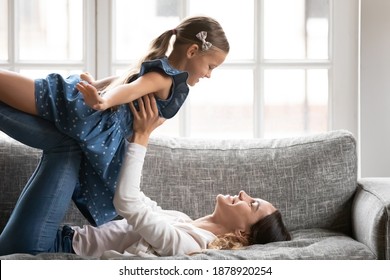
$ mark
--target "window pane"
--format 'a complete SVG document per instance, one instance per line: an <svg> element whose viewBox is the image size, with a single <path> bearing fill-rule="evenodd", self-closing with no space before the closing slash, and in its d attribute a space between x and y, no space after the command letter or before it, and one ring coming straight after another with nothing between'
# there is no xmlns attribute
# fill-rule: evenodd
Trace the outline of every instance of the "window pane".
<svg viewBox="0 0 390 280"><path fill-rule="evenodd" d="M183 108L181 108L179 112L172 118L165 121L164 124L159 127L154 131L153 130L153 134L158 135L162 135L170 137L178 137L180 136L179 125L181 114L183 114Z"/></svg>
<svg viewBox="0 0 390 280"><path fill-rule="evenodd" d="M16 0L17 14L17 34L19 42L18 50L20 60L37 60L41 61L56 60L81 60L83 57L83 1L77 0Z"/></svg>
<svg viewBox="0 0 390 280"><path fill-rule="evenodd" d="M7 0L0 0L0 60L7 60L8 58L8 11Z"/></svg>
<svg viewBox="0 0 390 280"><path fill-rule="evenodd" d="M249 0L242 1L236 0L225 1L217 0L190 0L190 8L189 6L190 15L205 14L214 18L220 23L224 30L229 41L231 49L226 61L235 60L246 60L254 58L254 48L253 50L254 42L254 0Z"/></svg>
<svg viewBox="0 0 390 280"><path fill-rule="evenodd" d="M81 74L82 72L82 70L67 69L45 68L45 69L38 70L28 69L21 69L19 72L23 75L32 78L44 78L50 73L57 73L63 76L63 77L67 77L70 75L77 74Z"/></svg>
<svg viewBox="0 0 390 280"><path fill-rule="evenodd" d="M314 69L312 70L307 70L307 104L308 102L307 111L307 131L311 133L322 132L326 131L328 128L328 105L329 93L328 81L329 77L328 74L328 70L324 69Z"/></svg>
<svg viewBox="0 0 390 280"><path fill-rule="evenodd" d="M253 137L253 70L247 70L235 71L223 69L219 69L212 73L211 79L206 79L202 80L194 87L190 91L190 137L237 138L249 138Z"/></svg>
<svg viewBox="0 0 390 280"><path fill-rule="evenodd" d="M329 0L264 0L264 58L269 59L328 59L329 15Z"/></svg>
<svg viewBox="0 0 390 280"><path fill-rule="evenodd" d="M114 37L113 44L113 48L115 52L113 57L114 61L123 60L137 60L144 56L149 48L151 42L161 34L167 30L175 28L180 21L179 14L181 0L146 0L140 1L114 0L114 22L113 31Z"/></svg>
<svg viewBox="0 0 390 280"><path fill-rule="evenodd" d="M291 70L277 70L273 69L264 71L264 84L265 88L264 99L264 137L269 138L303 135L302 134L326 131L327 127L328 111L328 71L324 69L306 70L299 69Z"/></svg>

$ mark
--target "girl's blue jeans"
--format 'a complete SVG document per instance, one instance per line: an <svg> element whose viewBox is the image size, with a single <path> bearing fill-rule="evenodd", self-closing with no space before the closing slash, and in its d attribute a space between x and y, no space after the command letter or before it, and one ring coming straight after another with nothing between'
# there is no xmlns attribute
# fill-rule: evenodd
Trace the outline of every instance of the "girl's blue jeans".
<svg viewBox="0 0 390 280"><path fill-rule="evenodd" d="M43 252L54 252L63 251L60 240L58 240L58 229L70 204L73 192L78 181L79 169L81 158L81 150L75 141L58 131L52 123L37 117L16 110L0 102L0 130L17 140L29 146L43 150L40 161L35 171L22 191L8 222L0 236L0 255L15 253L26 253L35 254Z"/></svg>

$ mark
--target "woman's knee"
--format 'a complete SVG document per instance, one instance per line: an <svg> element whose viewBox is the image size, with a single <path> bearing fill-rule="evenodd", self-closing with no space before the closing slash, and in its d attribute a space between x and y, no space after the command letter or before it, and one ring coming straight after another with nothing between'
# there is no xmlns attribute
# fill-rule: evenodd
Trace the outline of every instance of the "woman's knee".
<svg viewBox="0 0 390 280"><path fill-rule="evenodd" d="M5 70L0 70L0 101L1 101L17 109L30 114L36 115L37 113L35 102L35 87L34 80L25 76L21 75L17 73Z"/></svg>
<svg viewBox="0 0 390 280"><path fill-rule="evenodd" d="M80 149L76 141L62 133L57 129L53 123L43 119L20 111L5 104L0 102L0 130L7 134L11 137L26 145L49 152L57 152Z"/></svg>

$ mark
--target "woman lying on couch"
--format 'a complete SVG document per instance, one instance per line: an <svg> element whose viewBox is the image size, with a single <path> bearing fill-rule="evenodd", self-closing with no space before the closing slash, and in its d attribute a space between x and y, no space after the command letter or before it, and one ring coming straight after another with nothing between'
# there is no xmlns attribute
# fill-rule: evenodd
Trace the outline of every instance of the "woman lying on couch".
<svg viewBox="0 0 390 280"><path fill-rule="evenodd" d="M280 213L273 205L266 201L251 197L242 190L237 196L223 195L217 195L214 213L193 221L186 215L180 212L163 210L140 191L140 181L147 144L151 132L163 122L158 115L155 99L147 96L139 100L139 112L131 105L134 116L134 133L130 142L126 144L126 153L114 199L114 204L118 213L124 218L108 222L98 227L88 225L81 228L65 226L50 236L44 235L34 237L36 230L29 231L28 226L23 229L23 224L30 225L34 228L40 228L26 220L27 211L33 211L20 202L26 195L26 191L21 197L9 222L0 237L0 254L20 253L59 252L71 252L82 256L110 258L129 254L143 256L163 256L181 254L188 254L201 251L206 248L227 249L233 249L252 244L290 240L290 236L282 221ZM47 209L42 208L42 213L34 213L35 216L47 217ZM35 217L35 223L41 219L42 227L47 227L48 221ZM43 188L35 187L31 192L40 192ZM62 187L51 185L54 190Z"/></svg>

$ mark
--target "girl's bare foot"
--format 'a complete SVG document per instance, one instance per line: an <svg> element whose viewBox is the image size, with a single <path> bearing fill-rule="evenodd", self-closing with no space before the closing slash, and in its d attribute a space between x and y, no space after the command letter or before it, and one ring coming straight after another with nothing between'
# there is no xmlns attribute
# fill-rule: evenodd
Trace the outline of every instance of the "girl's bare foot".
<svg viewBox="0 0 390 280"><path fill-rule="evenodd" d="M81 74L80 73L80 78L85 81L94 86L95 86L95 80L94 78L90 73L86 72Z"/></svg>

